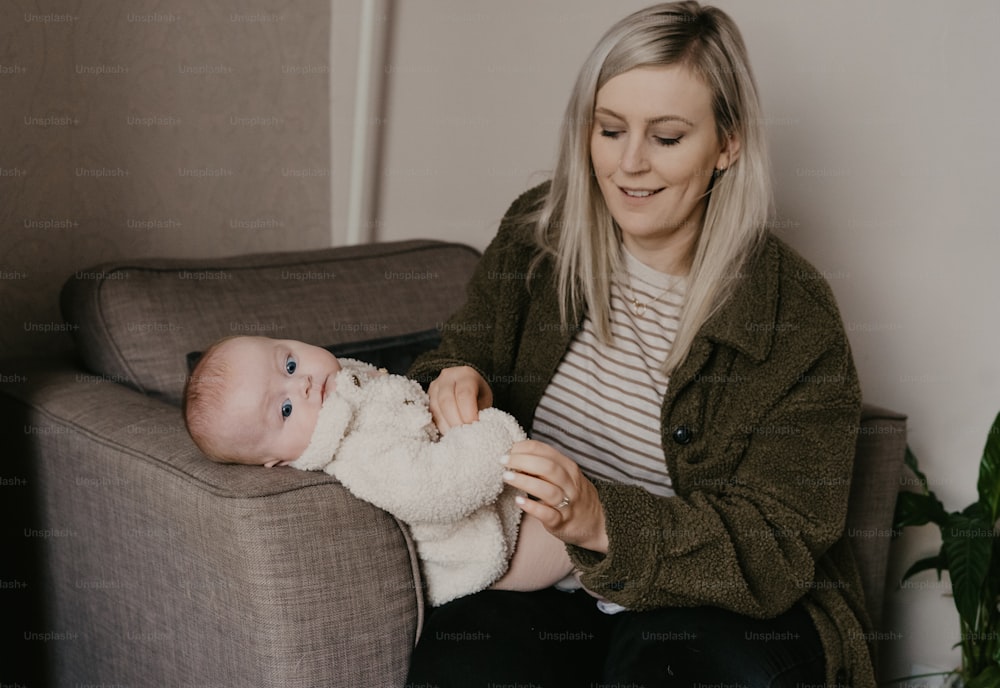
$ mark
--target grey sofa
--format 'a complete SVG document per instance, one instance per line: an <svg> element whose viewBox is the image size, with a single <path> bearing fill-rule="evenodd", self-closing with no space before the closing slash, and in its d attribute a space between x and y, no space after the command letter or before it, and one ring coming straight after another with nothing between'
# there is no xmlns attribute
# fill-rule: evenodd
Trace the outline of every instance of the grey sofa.
<svg viewBox="0 0 1000 688"><path fill-rule="evenodd" d="M403 686L410 651L419 633L425 609L419 564L406 528L388 514L357 500L325 474L213 464L202 457L185 433L178 406L187 369L186 356L229 334L261 334L328 345L385 340L435 330L460 303L479 254L467 246L430 241L412 241L213 260L137 260L83 270L70 278L63 290L62 313L72 327L77 356L65 360L29 359L0 361L0 421L7 451L3 462L5 550L13 552L0 576L26 585L6 594L18 620L6 623L7 649L18 652L22 670L2 677L32 685L108 684L174 686ZM905 444L905 419L897 414L867 406L858 437L858 452L847 527L860 560L871 616L880 623L890 524Z"/></svg>

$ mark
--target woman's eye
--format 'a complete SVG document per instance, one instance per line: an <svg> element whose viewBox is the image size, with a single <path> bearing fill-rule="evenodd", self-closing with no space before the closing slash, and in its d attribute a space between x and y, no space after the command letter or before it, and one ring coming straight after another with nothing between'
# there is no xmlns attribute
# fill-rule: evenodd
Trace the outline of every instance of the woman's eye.
<svg viewBox="0 0 1000 688"><path fill-rule="evenodd" d="M297 366L296 362L293 358L289 357L286 361L285 367L288 374L294 374Z"/></svg>
<svg viewBox="0 0 1000 688"><path fill-rule="evenodd" d="M621 133L620 131L606 129L602 127L601 132L601 136L612 139L616 139Z"/></svg>
<svg viewBox="0 0 1000 688"><path fill-rule="evenodd" d="M661 145L666 146L672 146L678 144L682 137L670 138L666 138L657 136L653 138Z"/></svg>
<svg viewBox="0 0 1000 688"><path fill-rule="evenodd" d="M293 407L292 403L288 400L287 400L281 404L281 413L283 420L288 418L291 415Z"/></svg>

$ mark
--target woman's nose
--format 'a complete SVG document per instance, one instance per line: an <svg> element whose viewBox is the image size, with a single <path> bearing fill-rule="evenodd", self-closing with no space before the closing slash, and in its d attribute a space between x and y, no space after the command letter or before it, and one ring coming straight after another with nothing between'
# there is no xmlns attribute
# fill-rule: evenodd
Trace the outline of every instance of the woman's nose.
<svg viewBox="0 0 1000 688"><path fill-rule="evenodd" d="M619 164L620 169L627 174L636 174L644 172L648 170L648 162L645 149L644 142L640 137L629 137L625 144L625 150Z"/></svg>

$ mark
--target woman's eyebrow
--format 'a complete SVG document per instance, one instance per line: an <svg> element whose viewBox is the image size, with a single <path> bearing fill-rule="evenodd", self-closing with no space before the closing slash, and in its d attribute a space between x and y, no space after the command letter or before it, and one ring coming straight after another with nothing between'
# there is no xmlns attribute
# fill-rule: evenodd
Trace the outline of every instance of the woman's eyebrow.
<svg viewBox="0 0 1000 688"><path fill-rule="evenodd" d="M673 121L678 121L692 127L695 126L693 122L679 115L665 115L647 119L645 124L649 125ZM618 119L624 122L626 118L612 110L605 107L595 107L595 114L604 114Z"/></svg>

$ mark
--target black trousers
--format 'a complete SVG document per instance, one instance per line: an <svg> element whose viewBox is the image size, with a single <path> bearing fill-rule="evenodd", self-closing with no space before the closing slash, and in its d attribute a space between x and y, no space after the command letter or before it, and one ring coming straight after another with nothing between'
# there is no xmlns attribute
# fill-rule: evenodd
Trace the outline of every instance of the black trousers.
<svg viewBox="0 0 1000 688"><path fill-rule="evenodd" d="M487 591L455 600L432 611L411 660L408 688L736 688L799 688L823 685L825 664L821 642L808 614L799 604L775 619L757 620L713 607L675 608L607 615L597 609L594 599L582 591L569 593L551 589L534 592Z"/></svg>

